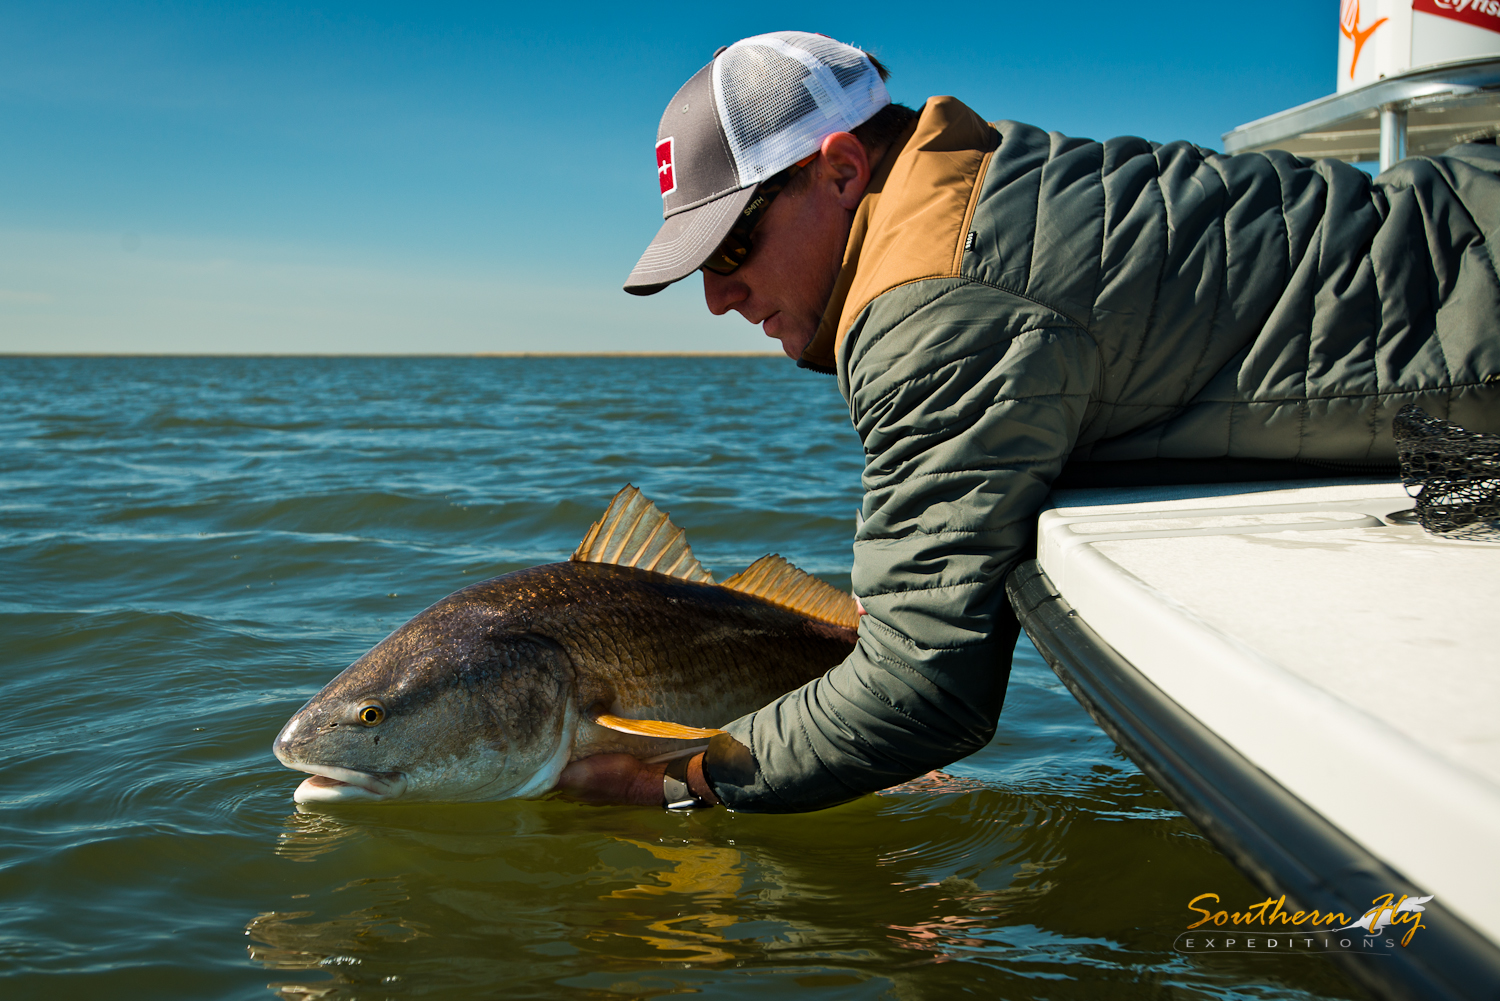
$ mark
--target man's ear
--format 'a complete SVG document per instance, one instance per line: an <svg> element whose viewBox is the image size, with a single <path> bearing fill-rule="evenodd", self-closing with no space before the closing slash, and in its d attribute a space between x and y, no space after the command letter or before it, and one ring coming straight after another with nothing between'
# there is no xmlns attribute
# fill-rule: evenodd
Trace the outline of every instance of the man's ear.
<svg viewBox="0 0 1500 1001"><path fill-rule="evenodd" d="M852 133L838 132L829 135L823 140L820 151L824 168L836 185L840 207L850 210L857 208L870 182L871 166L868 155L863 145Z"/></svg>

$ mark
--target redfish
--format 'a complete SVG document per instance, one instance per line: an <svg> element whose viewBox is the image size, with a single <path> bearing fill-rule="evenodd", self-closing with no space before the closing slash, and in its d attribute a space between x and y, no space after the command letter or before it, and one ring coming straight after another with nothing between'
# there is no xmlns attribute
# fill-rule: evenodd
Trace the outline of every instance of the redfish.
<svg viewBox="0 0 1500 1001"><path fill-rule="evenodd" d="M593 754L622 751L644 758L690 753L727 723L822 675L852 652L859 614L853 598L771 554L720 584L703 568L666 514L627 485L587 534L569 561L521 570L465 587L424 610L350 665L293 716L274 741L274 753L288 767L312 774L293 794L297 802L425 800L468 801L540 796L552 789L567 763Z"/></svg>

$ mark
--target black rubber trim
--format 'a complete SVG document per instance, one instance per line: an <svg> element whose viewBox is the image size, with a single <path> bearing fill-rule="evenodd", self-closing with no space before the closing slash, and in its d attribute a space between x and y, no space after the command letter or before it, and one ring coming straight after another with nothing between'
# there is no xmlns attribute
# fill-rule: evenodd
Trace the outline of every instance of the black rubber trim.
<svg viewBox="0 0 1500 1001"><path fill-rule="evenodd" d="M1301 801L1166 695L1090 628L1059 594L1035 560L1021 564L1006 580L1006 592L1027 634L1067 688L1115 742L1240 870L1273 898L1285 894L1295 908L1363 915L1376 897L1388 892L1422 895L1420 889ZM1418 1001L1500 999L1500 948L1445 907L1439 897L1426 906L1422 928L1408 945L1377 957L1327 952L1376 997ZM1493 858L1473 859L1475 867L1495 865Z"/></svg>

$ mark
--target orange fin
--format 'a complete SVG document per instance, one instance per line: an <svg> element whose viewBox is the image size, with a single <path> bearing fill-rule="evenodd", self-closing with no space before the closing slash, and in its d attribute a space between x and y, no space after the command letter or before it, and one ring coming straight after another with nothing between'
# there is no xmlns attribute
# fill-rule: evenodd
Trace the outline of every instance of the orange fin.
<svg viewBox="0 0 1500 1001"><path fill-rule="evenodd" d="M574 562L605 563L644 569L695 582L714 584L713 577L696 559L684 538L683 530L673 525L669 517L632 486L628 485L614 497L602 518L594 523L571 557Z"/></svg>
<svg viewBox="0 0 1500 1001"><path fill-rule="evenodd" d="M592 717L593 721L598 725L622 732L643 736L680 739L705 739L726 731L713 728L699 728L663 721L629 719L607 714L599 714Z"/></svg>
<svg viewBox="0 0 1500 1001"><path fill-rule="evenodd" d="M799 569L778 555L773 554L761 558L744 570L725 581L721 586L757 597L809 617L851 629L858 629L859 608L852 595L843 592Z"/></svg>

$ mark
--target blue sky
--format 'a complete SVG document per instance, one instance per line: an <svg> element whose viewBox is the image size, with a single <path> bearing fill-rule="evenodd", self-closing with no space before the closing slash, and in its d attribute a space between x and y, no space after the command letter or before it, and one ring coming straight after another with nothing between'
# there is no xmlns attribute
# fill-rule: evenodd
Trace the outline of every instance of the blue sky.
<svg viewBox="0 0 1500 1001"><path fill-rule="evenodd" d="M1334 90L1337 2L1003 2L976 5L800 4L794 7L700 4L360 4L50 3L18 1L0 10L0 352L415 352L774 349L776 345L737 317L710 317L694 278L648 300L624 295L618 287L661 219L652 148L664 102L721 45L757 32L790 28L822 32L873 51L892 69L892 97L915 107L931 94L954 94L989 119L1012 118L1074 135L1185 139L1217 148L1226 129Z"/></svg>

